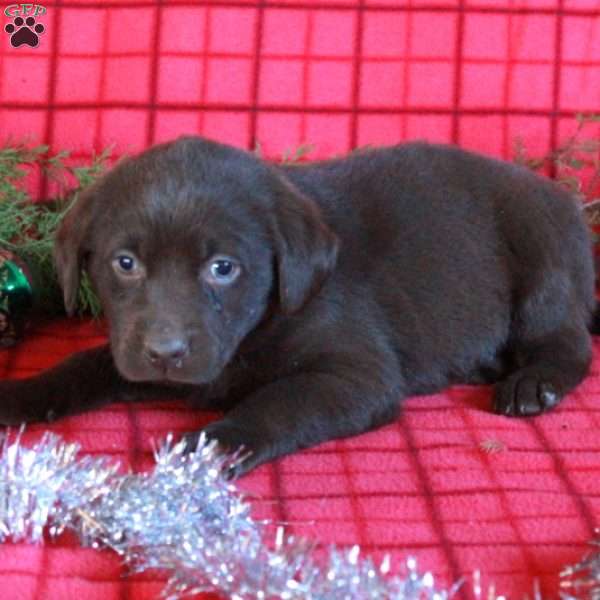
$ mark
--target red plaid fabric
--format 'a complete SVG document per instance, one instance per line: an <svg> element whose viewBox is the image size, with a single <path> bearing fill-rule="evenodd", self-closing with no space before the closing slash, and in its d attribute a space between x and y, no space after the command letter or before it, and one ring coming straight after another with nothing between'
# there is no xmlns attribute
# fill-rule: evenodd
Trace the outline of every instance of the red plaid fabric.
<svg viewBox="0 0 600 600"><path fill-rule="evenodd" d="M185 133L199 133L249 149L259 145L266 156L276 157L310 143L313 157L329 157L366 144L385 144L416 138L452 143L507 158L519 136L533 154L544 154L572 132L575 112L600 112L600 0L214 0L204 4L182 0L156 3L140 0L45 2L46 13L35 17L45 28L36 47L13 47L4 27L15 19L0 12L0 142L24 139L72 150L83 159L113 143L118 156ZM600 517L597 483L600 466L598 401L600 347L590 377L553 413L531 420L512 420L490 414L490 388L456 387L435 396L409 399L398 423L351 440L329 443L261 468L242 480L239 486L255 495L255 514L287 522L291 531L326 543L357 544L377 560L389 552L397 564L412 554L445 586L477 568L502 593L518 598L531 591L533 578L539 577L544 594L556 596L558 569L580 556ZM0 546L0 585L3 597L20 600L157 598L163 584L160 574L126 578L115 555L79 548L72 539L64 538L44 548L21 544ZM136 470L151 467L150 439L199 427L215 416L192 411L177 403L150 403L132 406L118 405L58 423L51 429L81 443L86 452L115 455ZM0 353L0 377L31 376L78 349L101 342L103 334L95 324L62 321L37 327L17 349ZM35 440L44 428L32 427L25 437Z"/></svg>
<svg viewBox="0 0 600 600"><path fill-rule="evenodd" d="M253 494L254 516L287 523L289 531L317 540L320 546L360 544L364 552L377 560L390 553L397 568L410 555L418 557L420 567L434 572L439 585L449 586L463 575L481 569L484 583L495 583L497 591L518 599L531 592L534 578L538 578L546 598L557 594L557 574L564 564L575 562L583 553L600 515L598 490L599 458L600 340L595 343L595 361L589 378L552 413L533 419L508 419L490 413L491 388L458 386L438 395L408 399L399 422L348 440L331 442L260 468L238 482L240 488ZM4 597L14 600L64 600L76 597L104 600L157 598L164 582L159 573L125 578L116 555L80 548L72 538L63 537L53 544L37 547L24 544L0 544L0 582ZM151 441L163 439L168 432L182 433L200 427L218 416L191 410L177 401L111 406L106 409L63 420L50 428L70 441L80 442L85 453L113 455L135 471L152 467ZM37 373L74 351L103 342L102 332L97 324L72 320L40 326L17 349L0 354L0 377L23 377ZM34 442L47 427L34 425L25 433L25 443Z"/></svg>
<svg viewBox="0 0 600 600"><path fill-rule="evenodd" d="M600 110L600 3L596 0L281 0L277 2L215 0L207 4L181 1L154 3L141 0L46 2L47 14L36 17L46 28L37 47L11 47L10 35L0 30L0 139L24 137L88 155L114 143L117 153L131 152L184 133L199 133L250 149L259 144L268 156L278 156L305 143L314 145L314 155L327 157L366 144L395 143L406 138L427 138L508 157L515 137L522 137L535 152L546 151L568 133L574 113ZM13 18L3 15L2 30Z"/></svg>

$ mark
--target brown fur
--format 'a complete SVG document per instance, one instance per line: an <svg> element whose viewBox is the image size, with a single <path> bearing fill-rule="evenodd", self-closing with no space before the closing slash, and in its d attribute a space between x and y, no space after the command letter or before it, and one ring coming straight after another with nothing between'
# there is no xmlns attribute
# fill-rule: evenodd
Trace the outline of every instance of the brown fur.
<svg viewBox="0 0 600 600"><path fill-rule="evenodd" d="M167 394L186 396L195 406L224 409L226 416L206 429L227 448L244 445L253 452L239 472L281 455L333 438L356 434L393 420L403 397L438 390L453 382L497 381L494 410L505 415L532 415L552 407L586 375L591 355L588 326L594 307L592 256L587 232L574 201L559 187L521 168L447 147L413 144L353 154L344 159L298 166L276 167L241 151L198 138L186 138L150 150L117 166L86 193L64 221L56 243L56 261L68 311L73 312L81 269L89 271L110 325L110 345L76 355L58 367L26 381L0 383L0 421L7 424L55 418L113 401ZM241 271L230 285L212 284L208 272L217 256L233 257ZM125 251L135 255L142 266L135 278L115 270L115 259Z"/></svg>

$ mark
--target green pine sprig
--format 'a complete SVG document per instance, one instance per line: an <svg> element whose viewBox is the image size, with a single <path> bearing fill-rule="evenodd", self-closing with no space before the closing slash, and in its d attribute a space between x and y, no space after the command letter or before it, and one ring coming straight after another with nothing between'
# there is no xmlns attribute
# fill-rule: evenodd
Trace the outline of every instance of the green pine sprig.
<svg viewBox="0 0 600 600"><path fill-rule="evenodd" d="M596 134L590 132L591 128L596 127L600 122L600 114L576 114L575 119L577 126L573 134L566 139L557 148L542 156L530 156L521 138L515 139L514 152L514 161L535 171L542 172L552 166L557 181L563 185L573 193L583 202L592 202L600 200L600 137Z"/></svg>
<svg viewBox="0 0 600 600"><path fill-rule="evenodd" d="M107 150L93 157L90 164L73 167L66 162L70 155L67 151L51 154L48 147L43 145L30 147L22 143L0 147L0 246L12 251L25 261L32 273L38 311L43 313L56 314L62 311L62 298L52 258L52 251L55 233L64 214L77 199L79 192L93 182L104 170L111 151ZM39 172L45 177L57 183L61 191L55 198L37 203L27 191L24 182L28 175ZM85 276L79 291L79 313L97 317L100 313L100 304Z"/></svg>

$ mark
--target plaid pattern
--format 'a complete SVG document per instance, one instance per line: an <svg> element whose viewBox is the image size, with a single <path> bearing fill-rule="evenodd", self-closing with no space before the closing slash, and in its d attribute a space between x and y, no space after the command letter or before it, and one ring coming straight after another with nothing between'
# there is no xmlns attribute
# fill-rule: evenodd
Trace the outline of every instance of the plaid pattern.
<svg viewBox="0 0 600 600"><path fill-rule="evenodd" d="M205 4L182 0L155 3L144 0L46 2L47 14L37 18L46 27L38 48L12 48L2 27L12 19L0 17L0 142L26 137L85 157L113 143L117 154L133 152L183 133L199 133L249 149L257 145L272 158L306 143L314 145L313 157L329 157L360 145L391 143L414 137L453 143L507 158L518 135L533 153L543 154L571 132L574 113L600 111L600 0L214 0ZM445 585L478 567L500 592L518 598L531 591L532 577L539 577L544 593L555 595L559 568L579 558L600 514L597 485L599 467L598 411L600 344L596 343L596 360L590 376L555 412L532 420L509 420L489 413L490 388L455 387L440 395L407 400L403 417L397 423L354 439L326 444L261 468L242 480L239 486L256 495L255 514L287 522L291 530L326 543L359 544L376 559L389 552L397 563L411 553ZM116 556L80 548L72 539L63 538L51 546L0 545L0 584L3 599L27 600L156 598L163 584L159 574L125 578ZM150 439L199 427L215 416L191 411L176 402L117 406L53 424L52 429L82 444L86 452L115 455L136 470L151 466ZM41 325L19 348L0 354L0 377L30 376L76 350L99 343L104 333L94 324L72 321ZM25 437L35 439L44 428L32 427Z"/></svg>
<svg viewBox="0 0 600 600"><path fill-rule="evenodd" d="M318 540L321 546L360 544L364 552L379 560L388 552L397 567L409 554L418 557L421 568L432 570L440 584L448 585L476 569L481 569L486 583L494 582L498 592L518 598L531 591L534 576L549 597L557 592L557 571L580 558L598 520L600 505L597 486L600 448L597 402L600 396L600 340L595 342L595 360L590 377L553 412L534 419L509 419L490 414L491 388L456 386L439 395L407 399L403 417L388 427L347 440L331 442L262 467L241 480L238 486L254 496L255 517L287 522L289 531ZM24 544L0 544L0 583L6 600L66 600L77 596L100 600L143 599L157 598L164 580L158 575L146 574L125 579L116 555L80 548L74 540L65 536L52 545L35 547ZM66 419L50 427L68 440L80 442L85 453L113 455L135 471L152 467L151 440L160 440L170 431L180 433L203 426L217 415L194 411L175 401L112 406L100 411ZM103 332L97 324L72 320L39 326L18 349L0 354L0 377L25 377L58 362L71 352L102 342ZM45 426L32 426L25 434L26 443L39 438Z"/></svg>
<svg viewBox="0 0 600 600"><path fill-rule="evenodd" d="M77 1L47 3L47 14L37 18L47 27L37 48L10 46L9 35L0 30L0 138L26 136L86 155L114 143L118 153L136 151L183 133L199 133L250 149L259 143L268 156L277 156L306 142L314 145L316 157L345 152L358 145L392 143L408 138L428 138L508 157L515 137L522 136L534 151L546 151L565 135L574 111L591 112L600 109L600 2L594 0L284 0L264 2L255 0L215 0L206 5L182 1L154 3L143 0Z"/></svg>

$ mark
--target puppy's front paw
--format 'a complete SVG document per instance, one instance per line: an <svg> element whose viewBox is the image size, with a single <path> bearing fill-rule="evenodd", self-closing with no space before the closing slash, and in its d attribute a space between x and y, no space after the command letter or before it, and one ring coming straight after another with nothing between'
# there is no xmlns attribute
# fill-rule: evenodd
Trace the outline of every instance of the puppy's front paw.
<svg viewBox="0 0 600 600"><path fill-rule="evenodd" d="M5 380L0 382L0 425L9 426L18 426L24 423L43 422L51 422L60 416L60 410L56 407L52 408L45 400L27 380Z"/></svg>
<svg viewBox="0 0 600 600"><path fill-rule="evenodd" d="M257 435L233 421L221 420L210 424L202 430L205 434L208 440L216 440L221 450L226 453L240 452L240 457L233 466L229 467L225 474L227 478L232 479L245 474L254 468L272 458L271 445L259 440ZM195 450L201 432L193 432L184 436L189 451Z"/></svg>
<svg viewBox="0 0 600 600"><path fill-rule="evenodd" d="M510 416L532 416L547 411L554 407L560 402L561 396L554 385L545 378L528 372L516 372L496 385L494 400L494 412Z"/></svg>

